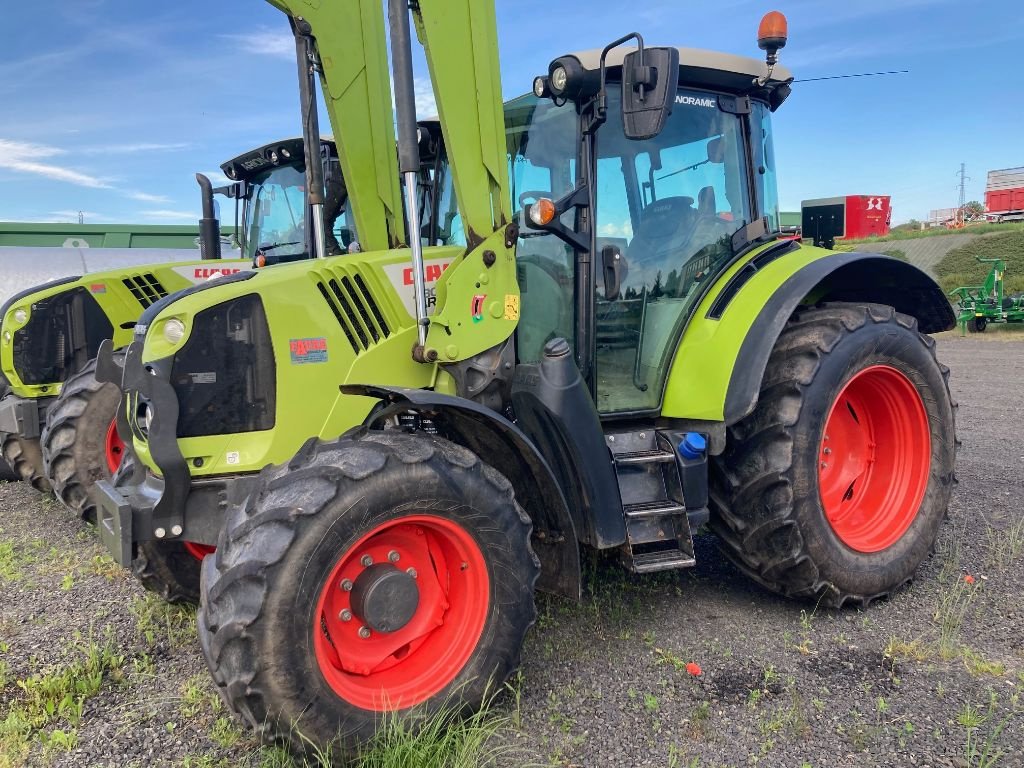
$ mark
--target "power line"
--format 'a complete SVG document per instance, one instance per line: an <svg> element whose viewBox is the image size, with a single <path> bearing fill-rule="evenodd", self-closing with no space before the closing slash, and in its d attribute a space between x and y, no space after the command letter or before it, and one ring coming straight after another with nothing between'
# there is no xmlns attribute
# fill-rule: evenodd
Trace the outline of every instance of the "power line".
<svg viewBox="0 0 1024 768"><path fill-rule="evenodd" d="M793 82L811 82L828 80L875 76L892 75L909 73L911 70L899 70L897 71L889 71L865 73L847 74L832 76L828 76L812 78L807 78L794 80Z"/></svg>

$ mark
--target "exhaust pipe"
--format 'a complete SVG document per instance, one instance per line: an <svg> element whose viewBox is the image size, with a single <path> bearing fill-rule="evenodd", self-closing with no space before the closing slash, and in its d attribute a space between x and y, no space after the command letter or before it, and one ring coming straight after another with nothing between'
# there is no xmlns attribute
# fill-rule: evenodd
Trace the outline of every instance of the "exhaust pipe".
<svg viewBox="0 0 1024 768"><path fill-rule="evenodd" d="M219 259L221 255L220 226L216 213L213 197L213 188L210 179L202 173L196 173L196 179L201 189L202 207L202 217L199 221L199 243L201 259L206 260Z"/></svg>

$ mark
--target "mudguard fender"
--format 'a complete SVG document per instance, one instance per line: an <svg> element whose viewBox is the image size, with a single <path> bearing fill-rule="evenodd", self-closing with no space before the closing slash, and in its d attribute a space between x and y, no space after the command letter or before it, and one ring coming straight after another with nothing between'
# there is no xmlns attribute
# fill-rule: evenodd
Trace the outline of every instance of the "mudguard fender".
<svg viewBox="0 0 1024 768"><path fill-rule="evenodd" d="M374 397L384 404L372 410L363 425L371 428L396 413L415 412L431 420L441 435L473 451L485 462L504 474L513 485L517 500L533 521L533 545L543 567L536 587L543 591L579 600L581 593L582 580L579 549L575 526L563 493L546 461L527 436L514 424L495 412L468 399L420 389L362 385L342 385L343 394Z"/></svg>

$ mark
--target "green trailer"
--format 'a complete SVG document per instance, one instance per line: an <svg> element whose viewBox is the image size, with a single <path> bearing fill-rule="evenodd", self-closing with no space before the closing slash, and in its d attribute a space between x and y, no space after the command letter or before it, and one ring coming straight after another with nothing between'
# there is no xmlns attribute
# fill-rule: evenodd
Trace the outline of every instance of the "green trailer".
<svg viewBox="0 0 1024 768"><path fill-rule="evenodd" d="M122 248L199 249L199 229L197 225L154 225L0 222L0 247ZM234 227L223 227L222 234L230 245L234 233Z"/></svg>

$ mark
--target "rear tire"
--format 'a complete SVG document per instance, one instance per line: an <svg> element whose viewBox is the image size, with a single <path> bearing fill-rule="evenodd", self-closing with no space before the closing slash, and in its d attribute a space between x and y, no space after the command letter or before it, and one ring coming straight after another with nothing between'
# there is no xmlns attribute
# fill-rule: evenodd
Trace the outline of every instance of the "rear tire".
<svg viewBox="0 0 1024 768"><path fill-rule="evenodd" d="M535 619L533 589L540 565L530 546L531 522L515 501L510 482L470 451L435 436L363 430L331 443L308 442L290 464L263 470L259 489L230 511L215 554L203 563L203 600L198 616L199 642L224 701L266 741L284 741L299 753L337 743L349 750L371 739L386 712L395 712L412 724L448 708L471 712L496 690L518 664L524 635ZM393 629L358 633L373 621L368 608L360 618L361 585L375 566L362 559L371 553L376 564L416 594L412 615Z"/></svg>
<svg viewBox="0 0 1024 768"><path fill-rule="evenodd" d="M117 436L115 422L121 398L120 390L115 384L98 382L95 376L96 362L94 358L65 382L60 395L50 409L41 439L42 456L45 472L57 498L87 522L96 523L96 506L89 493L93 484L100 479L111 479L123 456L123 445ZM120 351L114 356L124 356Z"/></svg>
<svg viewBox="0 0 1024 768"><path fill-rule="evenodd" d="M164 541L154 540L138 544L135 558L132 563L132 572L144 588L172 604L198 605L200 601L200 575L202 559L195 547L181 541Z"/></svg>
<svg viewBox="0 0 1024 768"><path fill-rule="evenodd" d="M0 481L15 481L20 479L11 466L6 461L3 457L2 449L2 445L6 438L7 433L0 432ZM0 401L10 392L9 384L0 373Z"/></svg>
<svg viewBox="0 0 1024 768"><path fill-rule="evenodd" d="M16 478L28 483L41 493L49 493L52 489L44 473L42 456L39 439L25 439L16 434L10 433L0 433L0 453L6 463L12 470Z"/></svg>
<svg viewBox="0 0 1024 768"><path fill-rule="evenodd" d="M822 605L839 607L850 601L864 605L906 584L933 547L955 483L955 407L948 389L948 369L936 361L934 340L918 332L915 320L886 306L835 303L796 313L777 340L763 377L759 401L753 413L729 428L726 451L712 463L711 525L721 539L725 553L746 573L769 589L785 595L818 600Z"/></svg>

